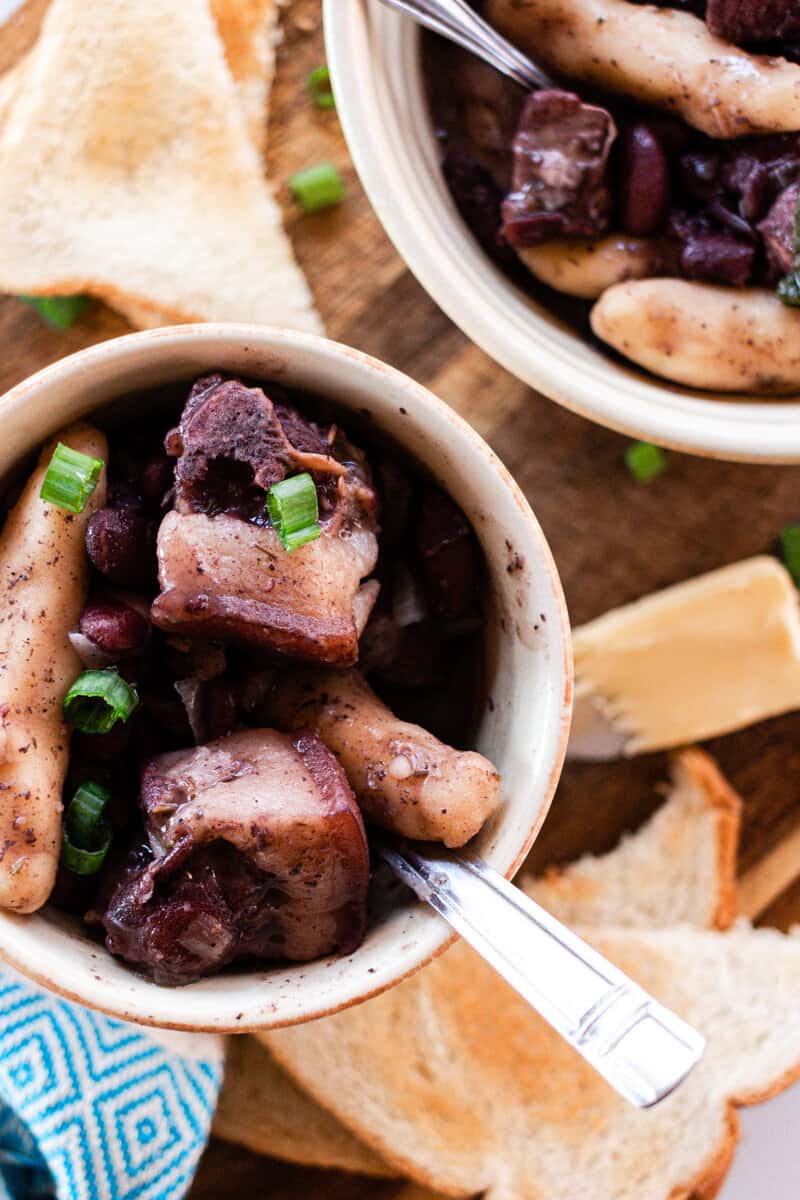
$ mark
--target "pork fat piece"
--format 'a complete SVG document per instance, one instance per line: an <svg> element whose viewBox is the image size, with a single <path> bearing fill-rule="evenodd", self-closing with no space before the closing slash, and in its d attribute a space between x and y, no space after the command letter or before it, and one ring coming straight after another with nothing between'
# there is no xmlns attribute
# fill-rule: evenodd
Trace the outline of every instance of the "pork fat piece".
<svg viewBox="0 0 800 1200"><path fill-rule="evenodd" d="M313 732L300 732L291 739L271 730L250 730L194 749L162 755L144 766L142 799L149 845L133 857L114 892L103 920L109 949L165 984L182 984L243 957L308 961L332 952L349 953L361 943L365 928L369 861L366 837L360 812L340 765Z"/></svg>
<svg viewBox="0 0 800 1200"><path fill-rule="evenodd" d="M164 630L255 645L296 658L339 666L352 665L357 659L358 627L364 618L360 581L371 573L377 558L377 503L362 456L350 446L335 445L336 429L325 431L286 406L274 405L262 390L214 376L195 384L178 427L167 437L167 450L177 457L174 508L162 521L158 536L159 595L152 606L153 622ZM322 537L288 554L266 518L266 493L272 484L300 471L309 471L316 481Z"/></svg>

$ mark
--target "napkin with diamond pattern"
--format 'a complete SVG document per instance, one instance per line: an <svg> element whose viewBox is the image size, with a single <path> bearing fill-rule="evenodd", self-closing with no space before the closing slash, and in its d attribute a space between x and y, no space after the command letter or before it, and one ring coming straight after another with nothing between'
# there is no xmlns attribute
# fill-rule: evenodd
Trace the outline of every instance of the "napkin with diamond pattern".
<svg viewBox="0 0 800 1200"><path fill-rule="evenodd" d="M207 1140L223 1072L222 1038L145 1029L88 1010L43 991L5 968L0 974L0 1200L28 1200L51 1196L63 1200L178 1200L188 1188Z"/></svg>

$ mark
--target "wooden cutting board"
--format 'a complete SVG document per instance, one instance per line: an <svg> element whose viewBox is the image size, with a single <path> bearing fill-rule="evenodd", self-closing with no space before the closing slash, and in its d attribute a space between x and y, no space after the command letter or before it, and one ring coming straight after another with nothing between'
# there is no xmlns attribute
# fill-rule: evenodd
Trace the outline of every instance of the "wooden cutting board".
<svg viewBox="0 0 800 1200"><path fill-rule="evenodd" d="M562 410L506 373L467 341L418 286L381 230L357 181L334 113L320 113L307 98L304 86L308 71L325 60L319 0L293 0L287 7L270 127L269 175L277 181L322 158L334 161L347 179L347 201L337 210L310 218L297 215L284 188L280 194L295 249L311 283L330 335L388 361L435 391L477 427L517 477L540 520L559 565L573 621L581 622L656 588L773 547L781 526L800 517L800 468L732 465L671 454L667 473L647 486L632 481L623 462L626 440ZM772 895L800 872L800 712L708 744L746 803L740 868ZM666 757L657 754L624 764L568 766L551 813L531 858L536 867L611 848L623 832L640 824L658 803L653 786L666 776ZM390 1200L399 1186L277 1164L221 1142L211 1142L191 1194L194 1200L220 1200L247 1195L263 1200ZM128 330L123 320L97 303L70 332L54 334L20 301L0 298L0 392L63 354ZM33 0L26 10L0 30L0 70L31 42L43 0ZM786 888L761 919L785 927L800 920L800 886Z"/></svg>

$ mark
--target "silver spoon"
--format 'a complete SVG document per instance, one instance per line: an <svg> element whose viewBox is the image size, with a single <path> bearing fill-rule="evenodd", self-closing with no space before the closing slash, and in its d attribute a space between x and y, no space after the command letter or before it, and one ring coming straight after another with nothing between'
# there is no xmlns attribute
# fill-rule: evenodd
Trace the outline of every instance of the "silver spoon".
<svg viewBox="0 0 800 1200"><path fill-rule="evenodd" d="M695 1031L480 859L465 852L460 857L439 847L398 841L378 836L371 840L375 851L407 886L440 915L627 1100L640 1109L650 1107L665 1098L683 1081L704 1054L705 1040Z"/></svg>
<svg viewBox="0 0 800 1200"><path fill-rule="evenodd" d="M528 90L556 86L546 73L474 12L465 0L382 0L383 3L412 17L419 23L453 41L478 56Z"/></svg>

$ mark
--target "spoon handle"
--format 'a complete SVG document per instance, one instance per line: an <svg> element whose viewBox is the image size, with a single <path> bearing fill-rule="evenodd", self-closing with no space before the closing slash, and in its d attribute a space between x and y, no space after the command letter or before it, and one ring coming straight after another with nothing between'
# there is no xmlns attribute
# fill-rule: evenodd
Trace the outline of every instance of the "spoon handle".
<svg viewBox="0 0 800 1200"><path fill-rule="evenodd" d="M439 847L386 841L376 841L376 849L400 879L433 908L628 1101L640 1108L653 1106L675 1089L701 1059L706 1044L701 1036L479 858L453 855Z"/></svg>
<svg viewBox="0 0 800 1200"><path fill-rule="evenodd" d="M483 59L527 89L550 88L555 86L546 73L482 19L464 0L382 0L385 4L414 18L417 22L446 37Z"/></svg>

